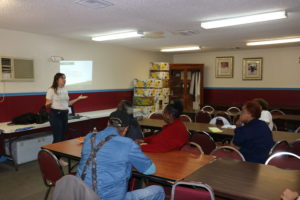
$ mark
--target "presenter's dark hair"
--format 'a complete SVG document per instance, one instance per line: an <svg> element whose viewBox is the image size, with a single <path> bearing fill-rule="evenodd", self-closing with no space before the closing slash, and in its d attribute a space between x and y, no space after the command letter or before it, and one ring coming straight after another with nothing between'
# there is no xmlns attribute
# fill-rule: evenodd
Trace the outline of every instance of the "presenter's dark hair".
<svg viewBox="0 0 300 200"><path fill-rule="evenodd" d="M62 73L56 73L54 77L53 82L51 88L53 88L55 93L57 93L58 84L58 80L62 77L66 75Z"/></svg>
<svg viewBox="0 0 300 200"><path fill-rule="evenodd" d="M183 105L181 101L179 100L177 100L172 103L168 104L165 108L164 112L166 112L170 114L171 114L174 119L179 118L183 111Z"/></svg>

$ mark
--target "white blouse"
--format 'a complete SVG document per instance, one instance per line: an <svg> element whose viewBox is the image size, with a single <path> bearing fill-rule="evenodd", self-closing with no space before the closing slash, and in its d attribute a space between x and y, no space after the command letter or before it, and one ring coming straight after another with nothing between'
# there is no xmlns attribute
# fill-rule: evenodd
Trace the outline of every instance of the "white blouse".
<svg viewBox="0 0 300 200"><path fill-rule="evenodd" d="M266 122L267 124L268 122L268 125L271 131L273 130L273 126L272 115L269 111L265 110L262 110L261 115L259 119Z"/></svg>
<svg viewBox="0 0 300 200"><path fill-rule="evenodd" d="M64 87L62 88L57 88L57 93L55 93L53 88L49 88L47 91L46 98L47 99L52 101L51 108L61 110L68 110L69 102L69 97L67 89Z"/></svg>

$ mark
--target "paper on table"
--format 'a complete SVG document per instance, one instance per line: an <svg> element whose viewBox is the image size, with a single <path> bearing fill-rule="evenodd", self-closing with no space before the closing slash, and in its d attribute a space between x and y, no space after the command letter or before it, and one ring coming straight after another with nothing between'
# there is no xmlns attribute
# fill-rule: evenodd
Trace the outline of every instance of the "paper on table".
<svg viewBox="0 0 300 200"><path fill-rule="evenodd" d="M219 133L224 132L222 130L216 127L208 127L208 129L214 133Z"/></svg>
<svg viewBox="0 0 300 200"><path fill-rule="evenodd" d="M81 143L85 142L84 141L84 137L80 137L75 140Z"/></svg>

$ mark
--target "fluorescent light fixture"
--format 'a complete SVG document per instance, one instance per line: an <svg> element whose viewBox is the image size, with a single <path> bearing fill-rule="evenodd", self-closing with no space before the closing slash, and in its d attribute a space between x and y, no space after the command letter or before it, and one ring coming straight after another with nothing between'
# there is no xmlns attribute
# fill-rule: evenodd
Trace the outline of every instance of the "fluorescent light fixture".
<svg viewBox="0 0 300 200"><path fill-rule="evenodd" d="M249 42L245 44L248 46L266 45L277 44L287 43L300 42L300 38L289 38L291 39L286 39L270 40L263 41L253 42Z"/></svg>
<svg viewBox="0 0 300 200"><path fill-rule="evenodd" d="M159 51L164 52L170 52L185 51L200 50L200 47L198 46L190 46L186 47L182 47L174 48L168 48L162 49Z"/></svg>
<svg viewBox="0 0 300 200"><path fill-rule="evenodd" d="M219 28L222 27L238 25L251 23L267 21L285 18L287 17L287 15L286 11L279 11L275 12L265 13L247 16L244 16L232 18L218 20L203 22L201 23L201 27L205 29Z"/></svg>
<svg viewBox="0 0 300 200"><path fill-rule="evenodd" d="M139 32L138 32L134 31L136 32L131 32L119 33L115 34L105 35L94 37L93 36L92 40L97 41L103 41L112 40L123 39L128 38L139 37L143 36L143 33Z"/></svg>

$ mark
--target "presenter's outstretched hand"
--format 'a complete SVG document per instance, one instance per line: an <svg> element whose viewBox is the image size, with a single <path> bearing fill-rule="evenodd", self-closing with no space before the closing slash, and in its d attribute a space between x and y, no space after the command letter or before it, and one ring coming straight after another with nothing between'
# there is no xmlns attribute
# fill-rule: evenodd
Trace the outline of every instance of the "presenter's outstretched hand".
<svg viewBox="0 0 300 200"><path fill-rule="evenodd" d="M77 97L78 100L87 99L88 97L89 96L85 96L81 95Z"/></svg>

